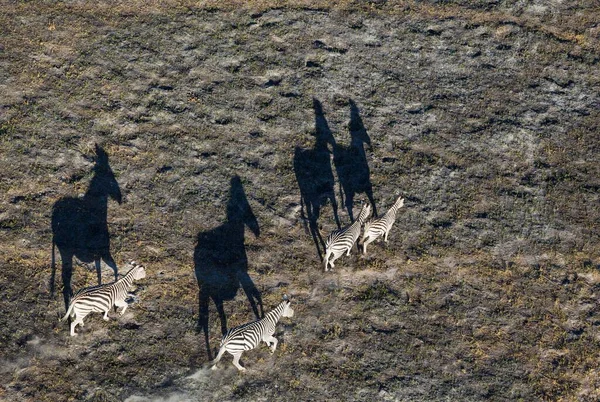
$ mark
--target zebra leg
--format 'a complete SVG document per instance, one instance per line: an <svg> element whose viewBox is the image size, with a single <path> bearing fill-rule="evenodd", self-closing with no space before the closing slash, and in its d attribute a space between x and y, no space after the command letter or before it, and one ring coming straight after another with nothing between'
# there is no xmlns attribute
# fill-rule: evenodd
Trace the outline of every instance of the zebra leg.
<svg viewBox="0 0 600 402"><path fill-rule="evenodd" d="M332 268L333 267L333 263L329 261L329 259L331 255L331 250L327 250L325 256L324 260L325 262L325 271L329 271L328 266L330 263Z"/></svg>
<svg viewBox="0 0 600 402"><path fill-rule="evenodd" d="M270 353L273 354L275 351L278 344L278 339L273 336L272 335L263 340L269 346L271 351Z"/></svg>
<svg viewBox="0 0 600 402"><path fill-rule="evenodd" d="M110 309L110 306L105 312L104 310L104 314L103 318L105 321L109 321L108 313Z"/></svg>
<svg viewBox="0 0 600 402"><path fill-rule="evenodd" d="M128 307L128 303L124 300L120 301L115 301L115 306L116 308L121 307L123 308L120 313L121 317L122 316Z"/></svg>
<svg viewBox="0 0 600 402"><path fill-rule="evenodd" d="M363 243L363 254L367 255L366 254L367 248L368 244L369 244L375 241L376 239L376 237L373 237L369 236Z"/></svg>
<svg viewBox="0 0 600 402"><path fill-rule="evenodd" d="M82 328L84 326L83 321L83 319L84 317L75 316L71 323L70 331L70 335L73 337L78 335L75 332L75 327L79 324L81 324Z"/></svg>
<svg viewBox="0 0 600 402"><path fill-rule="evenodd" d="M330 262L331 268L334 268L335 266L333 262L339 258L344 254L344 253L343 249L341 252L335 252L334 251L333 256Z"/></svg>
<svg viewBox="0 0 600 402"><path fill-rule="evenodd" d="M78 335L75 332L75 327L77 324L76 320L71 322L70 331L70 335L73 337Z"/></svg>
<svg viewBox="0 0 600 402"><path fill-rule="evenodd" d="M246 368L245 368L239 364L239 361L242 354L242 352L241 351L234 354L233 355L233 363L236 367L239 370L243 372L244 371L246 371Z"/></svg>
<svg viewBox="0 0 600 402"><path fill-rule="evenodd" d="M388 238L389 230L385 232L384 237L384 242L388 243L386 242L388 242Z"/></svg>

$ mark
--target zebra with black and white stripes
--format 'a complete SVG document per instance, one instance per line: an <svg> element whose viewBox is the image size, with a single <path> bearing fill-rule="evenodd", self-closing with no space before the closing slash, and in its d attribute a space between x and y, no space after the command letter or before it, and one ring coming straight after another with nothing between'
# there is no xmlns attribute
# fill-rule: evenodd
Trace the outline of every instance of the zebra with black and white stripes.
<svg viewBox="0 0 600 402"><path fill-rule="evenodd" d="M213 370L217 370L217 364L226 351L233 355L233 363L238 370L245 371L246 369L239 364L240 357L244 351L250 350L256 348L262 340L269 346L272 354L276 351L278 340L273 336L277 322L279 321L280 317L293 317L294 311L291 307L291 302L284 295L284 300L274 309L265 315L262 319L229 329L222 339L219 351L215 359L210 362Z"/></svg>
<svg viewBox="0 0 600 402"><path fill-rule="evenodd" d="M365 203L362 208L356 221L349 226L340 230L333 231L328 237L326 243L326 251L324 260L325 264L325 271L329 270L328 266L335 267L333 262L341 256L345 251L348 256L354 244L360 236L361 228L364 223L371 213L371 207L369 203Z"/></svg>
<svg viewBox="0 0 600 402"><path fill-rule="evenodd" d="M384 241L387 242L388 235L395 221L397 212L404 204L404 199L400 196L388 211L380 218L374 218L365 223L364 231L362 239L363 249L363 254L366 254L367 246L370 243L376 240L379 236L384 235Z"/></svg>
<svg viewBox="0 0 600 402"><path fill-rule="evenodd" d="M112 306L123 307L120 313L122 316L128 306L126 300L129 294L128 290L132 285L133 281L145 278L146 274L145 267L133 261L131 263L132 267L124 277L112 283L84 288L77 292L70 302L69 307L65 315L60 321L66 320L70 315L71 319L70 336L76 336L75 329L76 325L80 324L84 326L83 320L90 312L104 312L104 320L109 321L108 313Z"/></svg>

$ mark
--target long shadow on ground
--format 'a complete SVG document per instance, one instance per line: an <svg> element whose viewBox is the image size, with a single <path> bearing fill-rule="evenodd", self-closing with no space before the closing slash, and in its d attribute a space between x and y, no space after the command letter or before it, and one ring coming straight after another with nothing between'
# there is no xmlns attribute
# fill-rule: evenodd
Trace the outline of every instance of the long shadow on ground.
<svg viewBox="0 0 600 402"><path fill-rule="evenodd" d="M321 258L324 252L325 244L318 227L318 221L321 209L329 200L333 207L333 211L336 224L340 229L340 222L338 214L338 206L335 196L334 187L335 183L331 163L331 152L328 145L335 147L335 140L323 112L322 105L317 99L313 99L313 105L315 116L315 141L312 148L306 148L296 147L294 157L294 169L301 196L301 213L315 244L318 253Z"/></svg>
<svg viewBox="0 0 600 402"><path fill-rule="evenodd" d="M230 182L229 200L227 204L227 217L225 222L216 228L198 233L194 256L195 273L199 289L199 311L198 328L203 331L208 358L212 360L212 355L209 342L209 300L212 300L216 307L220 320L222 335L227 332L227 319L224 309L224 302L234 300L240 286L244 291L257 319L264 316L261 295L248 273L248 261L246 252L244 231L246 226L258 237L260 233L258 222L249 204L241 181L238 176L234 176Z"/></svg>
<svg viewBox="0 0 600 402"><path fill-rule="evenodd" d="M50 291L54 296L56 267L55 254L55 247L57 247L61 257L62 267L63 299L67 309L72 293L71 283L73 271L73 256L85 263L95 262L98 281L101 285L101 260L114 270L116 281L118 273L118 268L110 252L110 241L107 220L108 201L109 197L121 203L122 197L120 189L109 163L108 155L101 146L96 145L96 157L94 169L94 175L86 192L82 198L66 197L59 200L53 205L51 226L53 235L52 260L52 267L50 283Z"/></svg>
<svg viewBox="0 0 600 402"><path fill-rule="evenodd" d="M342 207L345 207L352 222L354 222L353 209L355 196L360 193L366 194L373 208L373 215L377 217L377 213L370 176L370 171L364 146L372 147L370 138L360 116L360 112L355 102L350 99L350 117L349 130L351 138L351 142L347 147L334 143L333 153L334 155L334 163L339 182L340 193L340 197L342 201Z"/></svg>

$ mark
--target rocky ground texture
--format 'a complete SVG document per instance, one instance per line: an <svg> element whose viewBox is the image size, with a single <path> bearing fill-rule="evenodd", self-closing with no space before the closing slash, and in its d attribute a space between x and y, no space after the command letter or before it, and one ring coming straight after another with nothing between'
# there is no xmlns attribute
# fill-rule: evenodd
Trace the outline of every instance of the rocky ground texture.
<svg viewBox="0 0 600 402"><path fill-rule="evenodd" d="M305 2L98 2L94 3L2 2L0 17L0 267L0 401L366 400L598 400L600 396L600 252L600 163L599 111L600 9L575 2L461 1L391 1ZM147 278L137 282L129 311L104 323L100 314L88 316L77 337L69 337L62 295L61 260L57 254L56 294L50 295L53 206L62 198L84 199L86 193L104 208L112 255L124 274L132 258L147 267ZM336 228L335 212L344 226L356 215L370 185L379 215L401 195L406 198L388 242L371 243L367 256L341 257L331 272L323 272L320 239ZM241 358L248 371L240 375L227 354L214 372L206 364L218 348L222 329L253 320L261 300L266 312L278 304L284 293L291 296L296 316L280 320L276 334L281 343L273 356L264 345ZM75 261L71 281L74 290L97 283L93 264ZM98 177L112 178L120 191L121 203L90 191ZM103 281L111 281L112 270L103 266ZM97 143L108 159L98 156Z"/></svg>

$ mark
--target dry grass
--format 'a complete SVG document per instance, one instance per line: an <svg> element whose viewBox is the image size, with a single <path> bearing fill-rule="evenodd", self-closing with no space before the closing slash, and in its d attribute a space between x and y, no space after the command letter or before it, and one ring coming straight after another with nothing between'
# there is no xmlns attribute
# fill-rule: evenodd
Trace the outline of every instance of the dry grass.
<svg viewBox="0 0 600 402"><path fill-rule="evenodd" d="M458 2L426 2L410 0L375 1L333 0L228 0L224 1L216 0L197 1L187 0L159 0L147 1L135 0L68 4L64 3L54 4L49 2L35 4L27 2L16 2L5 8L6 16L15 16L32 13L47 13L47 30L56 31L58 15L62 14L83 15L92 15L105 18L142 16L155 14L160 15L175 15L189 11L253 12L259 13L274 9L303 10L315 10L327 12L365 12L385 16L394 15L430 21L458 18L475 25L517 25L535 32L539 32L559 40L572 43L586 49L598 52L600 35L597 27L600 21L600 8L594 5L575 7L568 4L560 6L549 6L537 13L522 9L510 7L510 2L489 7L483 6L484 10L479 10L477 5L466 7Z"/></svg>
<svg viewBox="0 0 600 402"><path fill-rule="evenodd" d="M485 9L449 2L386 1L196 2L188 1L63 3L43 2L7 2L0 15L1 52L0 149L0 246L3 254L0 346L2 350L0 400L120 400L137 395L159 398L249 399L444 400L598 400L599 312L596 301L600 283L597 113L598 8L524 9L506 1ZM368 257L342 257L337 270L325 275L301 216L299 194L293 169L294 147L312 147L316 128L312 97L322 100L328 124L340 145L350 145L348 99L356 101L374 149L366 152L378 207L385 209L400 191L408 199L388 243L373 243ZM243 355L250 372L242 377L227 365L218 374L206 373L204 335L197 332L198 292L192 260L197 234L225 223L230 177L239 175L261 230L260 236L244 233L250 276L260 290L267 311L287 292L295 300L296 318L282 322L277 335L282 342L274 357L264 348ZM104 145L126 202L108 204L111 245L119 264L135 258L148 266L149 276L138 288L139 300L124 317L106 323L93 315L77 339L68 338L60 297L48 297L52 205L61 197L84 193L91 179L94 143ZM254 316L243 290L224 304L229 326L245 323ZM75 289L94 283L96 273L77 264L72 282ZM210 347L217 348L221 325L212 301L210 305ZM335 228L331 204L322 209L319 223L323 236ZM346 212L339 208L343 223L350 222Z"/></svg>

